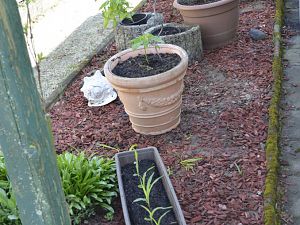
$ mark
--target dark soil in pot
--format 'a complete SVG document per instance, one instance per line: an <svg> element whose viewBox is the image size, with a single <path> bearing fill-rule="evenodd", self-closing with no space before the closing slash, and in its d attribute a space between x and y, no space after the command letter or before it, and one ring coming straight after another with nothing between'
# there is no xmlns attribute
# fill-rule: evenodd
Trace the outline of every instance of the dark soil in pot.
<svg viewBox="0 0 300 225"><path fill-rule="evenodd" d="M153 35L157 36L161 36L172 35L180 33L184 31L184 30L179 29L181 28L173 27L163 27L162 29L158 29L152 32Z"/></svg>
<svg viewBox="0 0 300 225"><path fill-rule="evenodd" d="M132 225L150 225L152 224L144 220L145 217L148 217L148 213L139 204L145 204L144 202L134 203L132 202L138 198L144 198L143 191L138 187L139 183L137 176L133 176L136 172L135 164L131 163L133 164L128 164L122 167L122 178L126 199L129 214ZM160 179L157 183L155 183L150 194L150 203L152 210L158 207L167 207L172 206L168 198L162 182ZM164 216L161 222L161 225L175 225L177 224L175 215L172 209L168 209L172 210ZM153 160L139 160L139 166L140 174L143 175L150 167L155 166L155 163ZM148 175L146 179L154 172L153 181L160 176L156 166L151 171L147 173ZM167 211L167 210L159 210L154 214L154 218L157 220L161 215Z"/></svg>
<svg viewBox="0 0 300 225"><path fill-rule="evenodd" d="M190 5L188 6L197 5L201 5L217 2L221 0L178 0L178 3L182 5Z"/></svg>
<svg viewBox="0 0 300 225"><path fill-rule="evenodd" d="M137 13L139 14L135 14L131 17L133 18L126 18L121 21L121 25L129 26L134 25L139 25L146 24L148 20L150 17L149 15L142 13Z"/></svg>
<svg viewBox="0 0 300 225"><path fill-rule="evenodd" d="M173 68L178 65L181 60L180 56L176 54L169 54L165 53L167 54L159 54L159 56L156 54L147 54L148 64L145 55L139 55L135 57L126 60L117 64L115 68L111 71L115 74L122 77L135 78L141 77L145 77L159 74L167 71Z"/></svg>

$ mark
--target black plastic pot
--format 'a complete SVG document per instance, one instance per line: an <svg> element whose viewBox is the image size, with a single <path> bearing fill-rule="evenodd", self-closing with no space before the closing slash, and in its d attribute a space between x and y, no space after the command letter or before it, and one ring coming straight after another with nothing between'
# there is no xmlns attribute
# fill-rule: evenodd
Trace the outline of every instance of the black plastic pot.
<svg viewBox="0 0 300 225"><path fill-rule="evenodd" d="M176 219L177 225L186 225L186 223L180 206L174 190L165 167L160 157L158 150L154 147L150 147L146 148L137 150L138 154L139 161L142 160L153 160L160 176L162 176L162 183L163 187L171 205ZM130 225L132 224L130 219L126 197L125 189L124 189L122 177L122 168L128 164L133 164L135 160L134 155L134 151L126 151L128 152L123 152L116 154L115 161L116 159L117 175L119 188L124 218L126 225Z"/></svg>
<svg viewBox="0 0 300 225"><path fill-rule="evenodd" d="M149 19L149 16L147 14L143 13L137 13L133 15L132 18L127 18L123 19L120 23L122 23L120 24L126 26L139 25L146 24L148 19Z"/></svg>

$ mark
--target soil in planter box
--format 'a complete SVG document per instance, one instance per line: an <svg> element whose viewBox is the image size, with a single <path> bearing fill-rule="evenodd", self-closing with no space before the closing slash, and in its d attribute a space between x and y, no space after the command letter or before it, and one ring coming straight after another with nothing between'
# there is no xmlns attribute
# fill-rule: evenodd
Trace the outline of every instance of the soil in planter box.
<svg viewBox="0 0 300 225"><path fill-rule="evenodd" d="M188 6L197 5L201 5L217 2L221 0L178 0L178 3L182 5L190 5Z"/></svg>
<svg viewBox="0 0 300 225"><path fill-rule="evenodd" d="M151 223L144 220L145 217L148 217L148 213L138 204L146 204L143 202L133 203L134 200L138 198L144 198L143 191L138 187L139 183L137 176L133 176L136 172L135 164L131 163L133 164L128 164L122 167L122 178L128 209L129 214L132 225L151 225ZM168 198L162 182L160 179L153 187L150 196L150 204L153 209L157 207L165 207L172 206ZM171 210L166 216L164 216L161 222L161 225L174 225L178 224L174 213L172 209L168 209ZM139 160L139 167L141 176L146 170L155 165L155 162L152 160ZM147 179L154 172L153 182L159 176L159 172L155 166L148 174ZM158 210L153 217L157 220L161 215L168 210Z"/></svg>
<svg viewBox="0 0 300 225"><path fill-rule="evenodd" d="M147 59L148 57L149 64L147 63L145 55L139 55L135 57L126 60L117 64L115 68L111 71L115 74L122 77L134 78L145 77L159 74L167 71L173 68L178 65L181 60L180 56L176 54L169 54L165 53L167 54L160 54L160 58L157 54L147 54Z"/></svg>

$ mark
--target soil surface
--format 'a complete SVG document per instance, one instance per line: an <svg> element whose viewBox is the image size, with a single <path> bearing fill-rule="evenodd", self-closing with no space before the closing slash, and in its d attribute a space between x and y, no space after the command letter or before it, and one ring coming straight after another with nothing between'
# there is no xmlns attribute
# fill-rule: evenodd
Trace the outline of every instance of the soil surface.
<svg viewBox="0 0 300 225"><path fill-rule="evenodd" d="M122 167L122 177L128 210L130 218L132 225L150 225L152 224L144 220L145 217L149 217L149 215L140 205L146 206L145 202L132 202L137 199L145 197L142 190L138 188L139 182L138 177L133 175L137 173L136 172L135 164L131 163L133 164L128 164ZM161 179L153 186L150 196L150 203L152 210L158 207L167 207L172 206L168 198ZM151 167L155 166L155 162L152 160L139 160L139 166L140 174L142 175ZM161 221L161 225L166 225L177 224L175 215L172 209ZM159 173L156 167L155 167L147 173L146 180L148 180L151 174L154 172L154 175L152 181L154 181L159 177ZM154 218L157 220L168 210L158 210L155 214Z"/></svg>
<svg viewBox="0 0 300 225"><path fill-rule="evenodd" d="M182 5L187 5L191 6L196 5L201 5L217 2L221 0L178 0L178 3Z"/></svg>
<svg viewBox="0 0 300 225"><path fill-rule="evenodd" d="M200 62L194 62L188 68L185 78L185 89L183 95L181 122L177 128L165 134L154 136L147 136L135 133L132 128L128 117L121 102L117 100L103 107L88 108L86 99L80 91L84 77L90 75L92 71L102 68L107 59L116 53L115 45L108 46L106 50L93 58L90 64L86 66L50 111L56 150L60 152L75 148L84 150L88 154L94 154L112 156L119 151L100 147L101 143L115 147L122 151L127 150L133 144L137 143L139 148L150 146L154 146L158 148L164 164L173 173L170 177L188 225L236 225L240 224L255 225L263 225L263 198L264 184L266 172L265 148L268 126L268 108L272 93L273 78L272 73L272 63L273 49L272 36L274 20L275 5L272 0L265 0L264 5L265 9L248 11L240 14L238 32L235 41L222 48L210 51L204 51L204 59ZM172 7L173 0L158 0L156 10L164 13L165 22L182 22L182 18L177 10ZM259 28L267 34L267 38L260 41L253 41L249 35L250 28ZM200 156L204 159L195 165L192 170L188 170L180 164L181 160L187 159ZM100 222L105 225L124 225L120 206L115 208L117 212L113 221ZM244 1L239 4L241 9L251 6L254 1ZM152 0L142 10L147 11L152 11ZM90 221L89 225L98 224ZM99 214L99 222L103 215Z"/></svg>
<svg viewBox="0 0 300 225"><path fill-rule="evenodd" d="M177 34L183 32L182 30L181 32L181 29L174 27L163 27L162 29L154 30L156 31L152 32L153 35L158 36L163 36Z"/></svg>
<svg viewBox="0 0 300 225"><path fill-rule="evenodd" d="M135 57L126 60L117 64L115 68L111 71L118 76L124 77L133 78L145 77L159 74L167 71L173 68L179 64L181 60L180 56L176 54L147 54L146 58L145 55L139 55Z"/></svg>

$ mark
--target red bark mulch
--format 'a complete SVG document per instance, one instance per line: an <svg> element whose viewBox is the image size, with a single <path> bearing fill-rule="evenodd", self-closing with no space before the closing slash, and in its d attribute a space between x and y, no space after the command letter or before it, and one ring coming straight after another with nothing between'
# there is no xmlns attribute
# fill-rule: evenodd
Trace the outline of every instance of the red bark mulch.
<svg viewBox="0 0 300 225"><path fill-rule="evenodd" d="M114 45L109 46L104 52L94 57L90 64L84 68L73 83L69 86L61 100L51 109L50 113L52 120L56 147L58 152L68 150L71 146L99 154L111 156L116 152L99 147L100 143L116 147L125 150L135 143L140 147L156 146L159 150L165 164L173 173L171 179L188 224L215 225L224 224L228 225L263 224L263 193L266 168L264 146L267 137L268 113L268 106L270 101L273 78L272 73L272 60L273 46L272 42L273 22L275 6L272 0L265 0L265 9L258 11L249 11L241 14L237 38L234 42L220 49L204 52L204 59L189 66L185 79L185 90L183 96L182 119L180 124L177 128L166 134L155 136L147 136L135 133L132 129L128 117L124 111L122 103L118 100L104 107L88 108L87 102L80 90L83 77L93 70L101 68L109 56L116 53ZM157 0L157 12L163 12L167 22L182 22L181 16L172 6L172 0ZM204 157L194 168L194 171L188 171L180 165L180 160L193 157ZM267 39L259 41L253 41L249 35L250 28L259 28L267 33ZM113 221L106 224L124 224L121 214L121 209L118 205L117 210L118 214ZM255 0L240 3L241 8L254 4ZM144 10L152 11L152 6L148 3Z"/></svg>

